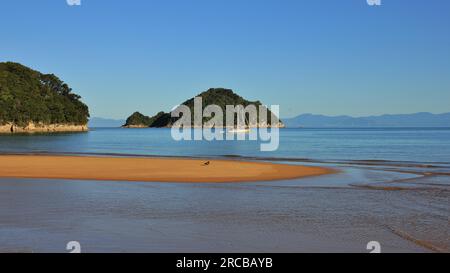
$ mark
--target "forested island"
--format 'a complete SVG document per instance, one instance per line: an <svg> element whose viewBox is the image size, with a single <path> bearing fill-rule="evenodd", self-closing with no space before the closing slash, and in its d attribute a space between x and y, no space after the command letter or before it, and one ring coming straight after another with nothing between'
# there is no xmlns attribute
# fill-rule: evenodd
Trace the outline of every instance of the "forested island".
<svg viewBox="0 0 450 273"><path fill-rule="evenodd" d="M170 113L159 112L159 113L152 117L146 116L142 114L139 112L135 112L129 117L128 117L124 126L124 127L133 128L143 128L152 127L154 128L167 127L172 124L173 121L171 117Z"/></svg>
<svg viewBox="0 0 450 273"><path fill-rule="evenodd" d="M88 131L87 125L89 117L89 111L88 106L81 101L81 97L73 92L70 87L56 76L52 74L45 74L38 72L18 63L8 62L0 63L0 133L45 132Z"/></svg>
<svg viewBox="0 0 450 273"><path fill-rule="evenodd" d="M231 89L219 88L211 88L195 97L202 97L202 103L203 107L214 104L220 107L224 114L227 105L241 105L245 107L249 105L254 105L257 107L264 107L260 101L251 101L247 100L235 93ZM171 127L178 118L172 118L170 113L160 112L151 117L144 115L139 112L135 112L127 119L123 127L130 128L156 128ZM267 115L267 122L260 122L253 127L284 127L284 124L267 108L268 117ZM194 112L194 97L180 104L189 106L192 116ZM278 120L276 123L272 124L272 120ZM208 118L204 118L203 122L207 122ZM223 123L225 125L225 114ZM191 120L193 121L193 116Z"/></svg>

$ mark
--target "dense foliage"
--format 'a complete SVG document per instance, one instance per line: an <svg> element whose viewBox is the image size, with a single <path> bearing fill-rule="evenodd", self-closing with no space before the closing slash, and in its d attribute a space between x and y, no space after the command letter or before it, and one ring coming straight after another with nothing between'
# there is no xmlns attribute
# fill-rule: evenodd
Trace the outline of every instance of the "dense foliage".
<svg viewBox="0 0 450 273"><path fill-rule="evenodd" d="M11 123L22 125L32 122L36 123L53 124L70 124L83 125L88 122L89 114L88 107L80 101L81 97L73 93L70 87L53 74L43 74L17 63L6 62L8 63L0 63L0 124Z"/></svg>
<svg viewBox="0 0 450 273"><path fill-rule="evenodd" d="M240 96L234 93L231 89L217 88L212 88L196 96L197 97L202 97L203 110L206 106L214 104L219 106L224 112L227 105L243 105L244 107L252 104L253 105L258 106L262 104L258 101L254 101L254 102L246 100ZM182 104L188 106L191 110L193 113L194 102L194 98L191 98Z"/></svg>
<svg viewBox="0 0 450 273"><path fill-rule="evenodd" d="M131 116L127 118L126 123L124 126L150 126L151 122L151 118L140 113L141 112L136 112L131 115Z"/></svg>
<svg viewBox="0 0 450 273"><path fill-rule="evenodd" d="M257 101L249 101L236 94L231 89L217 88L212 88L196 96L197 97L202 97L202 105L204 110L209 105L215 104L222 108L224 115L225 120L226 105L242 105L245 107L249 105L262 106L261 102ZM158 114L152 117L145 116L137 112L127 119L125 126L137 126L160 127L169 127L174 123L176 119L171 118L170 113L159 112ZM194 98L192 98L181 104L188 106L190 108L192 117L191 119L193 122L194 108ZM268 118L272 114L268 109ZM205 117L203 121L204 122L208 121ZM270 125L270 117L268 122ZM226 124L224 119L223 124Z"/></svg>
<svg viewBox="0 0 450 273"><path fill-rule="evenodd" d="M171 115L168 113L160 112L154 116L152 117L146 116L142 114L139 112L135 112L129 117L128 117L124 126L126 127L129 126L134 126L159 127L166 127L170 125L171 123Z"/></svg>
<svg viewBox="0 0 450 273"><path fill-rule="evenodd" d="M151 118L150 127L153 127L158 128L171 126L174 121L174 119L172 118L170 113L159 112L159 113L154 116Z"/></svg>
<svg viewBox="0 0 450 273"><path fill-rule="evenodd" d="M231 105L235 106L237 105L241 105L245 107L249 105L254 105L257 107L261 105L261 102L257 101L249 101L234 93L231 89L217 88L211 88L206 91L196 96L197 97L202 97L202 106L204 110L208 105L215 105L219 106L222 110L224 115L223 118L223 124L226 125L226 106ZM192 115L191 120L194 120L194 97L182 103L189 107ZM203 123L207 122L210 118L203 118ZM236 114L235 117L235 126L237 122Z"/></svg>

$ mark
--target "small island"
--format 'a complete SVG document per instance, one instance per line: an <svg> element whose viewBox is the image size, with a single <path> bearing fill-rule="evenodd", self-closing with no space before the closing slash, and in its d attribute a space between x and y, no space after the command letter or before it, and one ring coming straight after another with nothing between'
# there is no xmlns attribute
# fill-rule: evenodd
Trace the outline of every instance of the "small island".
<svg viewBox="0 0 450 273"><path fill-rule="evenodd" d="M260 101L251 101L247 100L235 93L231 89L219 88L211 88L195 97L201 97L203 106L210 105L218 105L225 114L226 105L241 105L245 107L249 105L253 105L257 107L264 107ZM177 120L177 118L172 118L170 113L160 112L153 116L152 117L144 115L139 112L135 112L127 119L125 124L121 127L128 128L158 128L171 127ZM281 128L285 125L267 108L267 122L259 122L254 125L250 125L247 120L245 121L247 126L252 127L257 127L261 128L268 127L276 127ZM191 113L194 113L194 97L180 104L189 107ZM204 118L203 123L207 122L208 120ZM226 124L225 117L224 118L223 124ZM275 119L277 122L272 124Z"/></svg>
<svg viewBox="0 0 450 273"><path fill-rule="evenodd" d="M131 116L127 118L125 125L123 125L123 127L128 128L146 128L151 127L155 128L166 127L172 123L172 119L170 114L162 112L160 112L154 116L152 117L146 116L140 113L141 112L136 112L131 115Z"/></svg>
<svg viewBox="0 0 450 273"><path fill-rule="evenodd" d="M81 102L79 95L72 93L72 89L65 83L56 76L52 74L44 74L17 63L9 62L0 63L0 133L6 134L15 133L54 132L82 132L88 130L89 111L88 106Z"/></svg>

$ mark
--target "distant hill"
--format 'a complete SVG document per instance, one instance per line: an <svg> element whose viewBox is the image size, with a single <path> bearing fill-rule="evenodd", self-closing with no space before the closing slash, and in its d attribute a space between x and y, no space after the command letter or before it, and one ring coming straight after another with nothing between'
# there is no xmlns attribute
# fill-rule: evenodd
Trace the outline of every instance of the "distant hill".
<svg viewBox="0 0 450 273"><path fill-rule="evenodd" d="M18 63L7 62L0 64L0 131L6 133L18 132L39 131L49 132L54 131L83 131L87 129L86 125L89 117L89 111L87 106L81 101L81 97L73 92L70 87L56 76L52 74L45 74L38 72Z"/></svg>
<svg viewBox="0 0 450 273"><path fill-rule="evenodd" d="M167 114L163 112L161 112L156 115L152 117L146 116L139 112L135 112L135 113L128 117L123 127L134 128L160 127L166 127L171 124L171 118L170 114ZM161 123L161 126L157 125ZM166 117L163 119L161 118Z"/></svg>
<svg viewBox="0 0 450 273"><path fill-rule="evenodd" d="M224 114L224 119L223 124L225 125L225 114L226 105L242 105L245 107L249 105L254 105L257 107L262 106L261 102L257 101L249 101L234 93L231 89L217 88L211 88L195 97L202 97L202 101L203 107L214 104L219 106L222 110ZM138 112L135 112L129 117L123 127L137 128L135 127L171 127L176 120L177 119L172 118L170 113L160 112L153 116L152 117L146 116ZM190 107L193 122L194 106L194 97L180 104ZM270 117L267 124L262 124L258 123L256 127L264 127L271 126L270 121ZM267 109L268 117L274 115ZM275 126L279 127L284 125L281 122ZM203 122L208 121L205 118Z"/></svg>
<svg viewBox="0 0 450 273"><path fill-rule="evenodd" d="M296 117L284 120L286 127L294 128L299 127L346 127L351 128L355 127L359 128L370 127L450 127L450 113L436 114L421 112L423 113L390 115L360 117L340 116L330 116L307 114L300 115Z"/></svg>
<svg viewBox="0 0 450 273"><path fill-rule="evenodd" d="M98 127L96 128L103 127L118 127L122 126L125 122L125 120L123 120L109 119L105 118L94 117L90 119L88 124L90 128Z"/></svg>

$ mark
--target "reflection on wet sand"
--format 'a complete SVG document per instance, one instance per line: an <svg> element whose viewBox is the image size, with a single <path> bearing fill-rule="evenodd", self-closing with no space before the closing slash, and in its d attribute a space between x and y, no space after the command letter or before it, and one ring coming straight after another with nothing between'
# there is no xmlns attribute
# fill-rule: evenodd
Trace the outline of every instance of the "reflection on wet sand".
<svg viewBox="0 0 450 273"><path fill-rule="evenodd" d="M366 252L365 245L370 241L380 241L383 252L450 252L449 218L450 204L450 163L436 163L372 161L348 161L342 160L324 161L277 158L253 158L243 157L242 160L284 162L292 164L322 166L341 169L341 173L305 179L267 182L210 184L121 183L97 182L74 183L69 181L2 179L0 191L0 251L16 252L25 249L36 252L49 251L64 252L65 242L79 238L86 251L127 252L306 252Z"/></svg>
<svg viewBox="0 0 450 273"><path fill-rule="evenodd" d="M421 208L420 217L433 219L426 223L427 227L419 225L424 223L421 219L413 217L408 220L400 216L404 221L409 221L404 230L399 227L395 227L389 224L385 224L386 229L403 239L434 252L450 252L450 238L448 228L450 224L449 218L450 214L450 163L442 162L425 163L417 162L405 162L381 160L329 160L331 161L290 158L264 158L252 157L251 159L255 160L291 162L319 164L323 166L335 165L369 171L376 175L367 181L355 181L346 185L355 189L383 191L397 191L414 192L408 199L413 198L412 195L418 196L417 203L409 209ZM341 187L310 185L302 187L336 190ZM388 173L395 174L399 174L399 176L391 177L385 175ZM249 160L251 158L245 157L238 158ZM411 233L404 231L409 229ZM435 205L433 201L437 201Z"/></svg>
<svg viewBox="0 0 450 273"><path fill-rule="evenodd" d="M448 252L448 250L432 244L432 243L422 240L420 240L403 231L395 229L389 226L387 226L387 230L388 229L393 233L404 239L412 242L418 245L428 249L435 252Z"/></svg>

